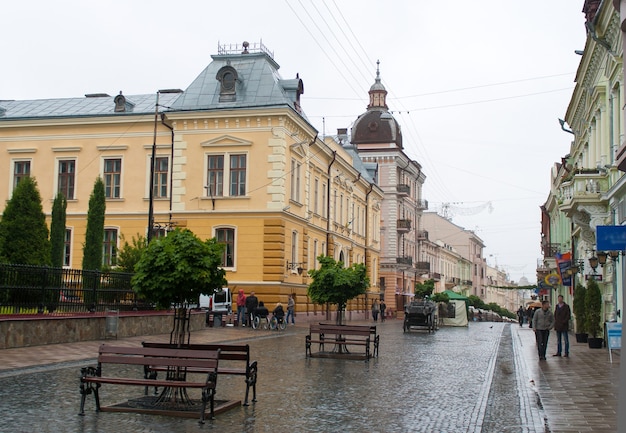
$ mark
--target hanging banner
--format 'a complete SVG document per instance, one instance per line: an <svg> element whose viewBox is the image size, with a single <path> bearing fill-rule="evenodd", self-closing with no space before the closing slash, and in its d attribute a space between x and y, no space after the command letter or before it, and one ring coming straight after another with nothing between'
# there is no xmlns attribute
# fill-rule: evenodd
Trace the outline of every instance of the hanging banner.
<svg viewBox="0 0 626 433"><path fill-rule="evenodd" d="M557 270L559 275L561 279L562 285L569 287L571 287L572 283L572 276L565 271L571 267L571 253L567 252L562 254L558 253L555 256L556 261L557 265Z"/></svg>

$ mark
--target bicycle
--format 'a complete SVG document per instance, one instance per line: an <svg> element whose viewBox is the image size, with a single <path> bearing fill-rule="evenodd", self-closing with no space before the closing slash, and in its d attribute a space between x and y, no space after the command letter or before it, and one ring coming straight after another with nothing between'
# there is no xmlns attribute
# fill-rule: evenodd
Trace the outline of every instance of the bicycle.
<svg viewBox="0 0 626 433"><path fill-rule="evenodd" d="M278 318L276 316L272 316L272 317L269 321L269 329L272 330L278 330L276 329L283 331L286 329L287 324L285 320L284 321L284 317Z"/></svg>
<svg viewBox="0 0 626 433"><path fill-rule="evenodd" d="M267 316L263 317L257 316L259 315L255 315L254 314L253 319L251 324L253 329L259 329L260 327L264 329L270 329L270 321Z"/></svg>

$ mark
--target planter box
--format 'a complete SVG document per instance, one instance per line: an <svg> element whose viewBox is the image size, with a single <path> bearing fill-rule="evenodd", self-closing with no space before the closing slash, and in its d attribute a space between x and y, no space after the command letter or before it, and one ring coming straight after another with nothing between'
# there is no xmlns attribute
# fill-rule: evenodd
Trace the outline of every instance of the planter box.
<svg viewBox="0 0 626 433"><path fill-rule="evenodd" d="M601 349L603 346L604 339L600 338L588 337L588 345L590 349Z"/></svg>
<svg viewBox="0 0 626 433"><path fill-rule="evenodd" d="M578 333L576 334L575 335L577 344L578 343L587 343L588 341L588 334L584 333Z"/></svg>

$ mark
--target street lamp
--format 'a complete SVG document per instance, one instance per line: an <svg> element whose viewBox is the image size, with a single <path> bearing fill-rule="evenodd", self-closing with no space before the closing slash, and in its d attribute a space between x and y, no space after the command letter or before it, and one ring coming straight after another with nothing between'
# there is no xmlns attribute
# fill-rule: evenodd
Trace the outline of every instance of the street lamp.
<svg viewBox="0 0 626 433"><path fill-rule="evenodd" d="M154 176L156 169L156 148L157 132L159 100L160 94L183 93L181 89L164 89L156 91L156 95L154 125L153 140L150 165L149 197L148 227L147 240L148 244L149 244L153 236L154 226Z"/></svg>

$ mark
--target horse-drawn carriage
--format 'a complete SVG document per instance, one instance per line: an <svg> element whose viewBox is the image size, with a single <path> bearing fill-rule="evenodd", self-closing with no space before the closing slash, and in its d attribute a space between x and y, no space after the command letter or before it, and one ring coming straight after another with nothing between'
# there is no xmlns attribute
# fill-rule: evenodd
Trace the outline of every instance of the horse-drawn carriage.
<svg viewBox="0 0 626 433"><path fill-rule="evenodd" d="M404 308L404 321L403 328L404 332L408 332L413 327L423 327L427 328L429 333L437 329L436 317L437 307L435 303L427 299L417 299L419 300L414 300Z"/></svg>

